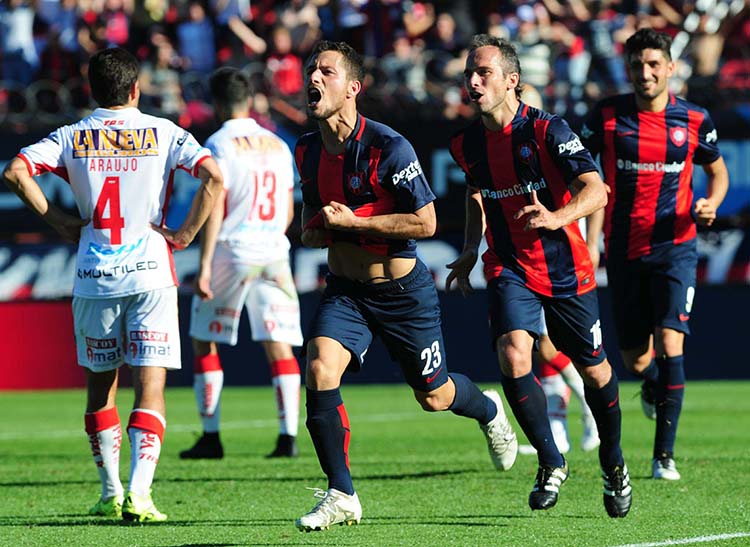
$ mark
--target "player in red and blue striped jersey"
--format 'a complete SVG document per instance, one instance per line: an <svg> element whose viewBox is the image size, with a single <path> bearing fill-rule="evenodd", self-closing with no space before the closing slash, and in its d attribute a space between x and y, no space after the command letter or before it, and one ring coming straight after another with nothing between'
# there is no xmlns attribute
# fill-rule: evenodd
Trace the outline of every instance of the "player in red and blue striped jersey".
<svg viewBox="0 0 750 547"><path fill-rule="evenodd" d="M317 123L319 131L303 136L296 145L295 158L301 178L303 198L303 245L328 249L329 272L326 288L307 334L306 423L322 468L328 479L328 489L319 493L320 501L295 523L300 530L321 530L335 524L359 522L362 512L349 469L349 422L340 391L341 378L346 370L359 370L374 336L378 334L399 366L424 411L449 411L476 420L485 434L492 459L498 469L509 469L515 460L518 445L497 392L482 393L466 376L447 372L439 303L433 278L423 263L416 258L416 239L433 235L436 223L433 194L410 142L390 128L359 115L355 104L363 76L361 57L346 43L322 41L315 48L306 66L308 113Z"/></svg>
<svg viewBox="0 0 750 547"><path fill-rule="evenodd" d="M450 150L467 177L467 212L464 250L457 260L449 265L448 288L455 280L463 293L470 290L468 276L476 261L480 238L485 234L489 248L483 259L488 288L492 342L497 351L505 394L518 421L539 456L539 470L528 502L532 509L548 509L556 504L560 485L568 478L568 465L553 441L544 393L532 370L532 347L540 332L540 311L544 309L550 339L573 361L584 379L586 398L597 423L601 440L599 455L604 477L604 505L610 517L625 517L633 497L620 445L621 418L617 379L604 354L592 261L576 220L601 208L606 203L606 191L591 156L562 119L522 103L518 98L521 67L513 46L488 35L476 35L473 40L465 70L465 81L471 100L478 106L481 118L452 138Z"/></svg>
<svg viewBox="0 0 750 547"><path fill-rule="evenodd" d="M672 458L684 391L683 346L693 302L697 263L696 224L711 225L728 189L728 173L717 145L717 132L707 111L669 93L668 81L675 67L670 54L671 40L668 35L642 28L626 41L626 67L635 92L603 100L595 108L581 131L585 143L595 155L600 154L605 180L611 190L606 210L604 227L608 277L612 290L614 315L622 355L627 368L643 378L642 397L644 412L657 420L652 469L654 478L677 480L681 477ZM693 203L692 176L694 165L701 165L708 176L707 196Z"/></svg>

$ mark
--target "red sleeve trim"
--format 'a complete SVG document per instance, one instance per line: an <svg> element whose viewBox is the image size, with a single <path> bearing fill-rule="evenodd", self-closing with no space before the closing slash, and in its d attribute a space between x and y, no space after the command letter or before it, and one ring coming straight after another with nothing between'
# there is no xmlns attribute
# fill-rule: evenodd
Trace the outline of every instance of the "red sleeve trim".
<svg viewBox="0 0 750 547"><path fill-rule="evenodd" d="M34 166L31 163L23 154L20 153L16 156L19 158L25 163L30 176L35 176L36 174Z"/></svg>
<svg viewBox="0 0 750 547"><path fill-rule="evenodd" d="M192 175L195 177L198 177L198 171L201 164L209 158L212 156L210 155L206 155L198 160L193 169Z"/></svg>

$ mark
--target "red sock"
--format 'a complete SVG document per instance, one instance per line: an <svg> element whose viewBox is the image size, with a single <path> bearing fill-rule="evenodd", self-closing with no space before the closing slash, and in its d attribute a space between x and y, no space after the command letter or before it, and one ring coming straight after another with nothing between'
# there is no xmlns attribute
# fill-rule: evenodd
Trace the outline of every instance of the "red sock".
<svg viewBox="0 0 750 547"><path fill-rule="evenodd" d="M559 351L550 361L543 361L540 365L540 377L546 377L558 374L572 362L566 355Z"/></svg>

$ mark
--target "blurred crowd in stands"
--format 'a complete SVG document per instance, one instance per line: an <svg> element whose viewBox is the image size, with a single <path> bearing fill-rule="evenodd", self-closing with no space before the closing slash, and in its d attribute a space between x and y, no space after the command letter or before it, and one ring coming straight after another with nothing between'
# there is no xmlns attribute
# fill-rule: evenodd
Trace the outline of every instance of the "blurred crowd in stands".
<svg viewBox="0 0 750 547"><path fill-rule="evenodd" d="M678 61L673 91L709 108L731 105L740 118L750 116L750 0L437 0L431 1L389 0L3 0L0 9L0 125L22 132L34 124L58 124L77 119L93 107L86 84L87 57L100 48L122 45L142 60L142 110L170 117L185 127L198 128L213 124L207 83L209 74L220 65L232 65L247 70L254 87L253 107L259 122L273 129L281 126L294 130L306 125L302 67L314 43L320 39L345 40L365 54L368 68L362 109L369 114L391 113L426 119L458 119L474 115L466 100L462 75L468 42L474 33L485 32L509 39L518 49L523 70L522 81L540 93L546 109L573 119L582 117L596 98L628 89L621 57L622 44L639 26L651 26L674 37L673 57Z"/></svg>

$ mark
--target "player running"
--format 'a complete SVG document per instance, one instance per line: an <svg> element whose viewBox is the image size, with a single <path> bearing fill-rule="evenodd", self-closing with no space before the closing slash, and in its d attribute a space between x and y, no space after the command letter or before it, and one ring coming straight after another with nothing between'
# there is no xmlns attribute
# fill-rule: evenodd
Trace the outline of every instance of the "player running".
<svg viewBox="0 0 750 547"><path fill-rule="evenodd" d="M635 92L600 101L581 130L584 141L594 155L600 154L605 180L611 190L604 223L606 262L609 283L611 287L615 324L625 366L643 379L641 394L644 414L657 420L652 465L652 476L657 479L680 480L674 458L674 448L684 389L683 345L693 304L697 269L696 222L706 226L712 223L728 189L728 172L717 145L717 133L707 110L669 94L668 82L675 68L670 54L671 38L652 29L641 29L628 39L625 46L626 69ZM694 165L701 165L708 176L707 196L693 203L692 176Z"/></svg>
<svg viewBox="0 0 750 547"><path fill-rule="evenodd" d="M498 392L482 393L466 376L447 372L438 297L432 275L416 257L416 239L432 236L436 226L433 195L410 142L388 127L359 115L355 101L362 87L363 69L361 57L346 43L324 41L317 44L306 66L308 113L317 122L319 131L305 135L297 142L295 153L304 198L302 242L309 247L328 247L328 283L307 337L307 425L322 468L328 479L328 489L319 491L320 501L295 523L300 530L322 530L336 523L358 523L363 512L349 470L350 425L339 388L344 371L360 369L374 335L380 335L399 366L424 411L448 411L477 420L485 434L492 459L498 469L510 469L517 455L517 440L506 417Z"/></svg>
<svg viewBox="0 0 750 547"><path fill-rule="evenodd" d="M56 129L47 138L23 149L4 171L5 181L14 192L66 240L78 242L73 308L78 364L86 368L87 383L86 430L101 482L101 497L89 513L139 522L163 521L168 518L152 503L151 488L166 425L164 391L167 370L181 368L176 281L172 251L189 245L208 216L222 186L222 176L209 151L199 145L191 134L167 120L143 114L137 109L140 95L137 60L123 48L99 50L89 61L90 92L100 107L78 123ZM125 493L119 477L121 427L116 404L118 372L123 363L131 366L135 397L127 428L131 449L130 481ZM164 224L175 169L182 168L202 181L186 219L178 230L169 230ZM32 177L49 171L70 183L81 218L65 214L49 202Z"/></svg>
<svg viewBox="0 0 750 547"><path fill-rule="evenodd" d="M498 355L506 397L522 429L538 453L539 467L528 505L534 510L549 509L557 503L560 488L570 475L567 463L552 439L544 392L532 371L532 348L540 326L540 313L543 308L551 341L573 361L584 379L586 399L597 422L601 442L599 456L604 482L603 502L610 517L626 517L632 498L629 474L620 447L621 418L617 378L607 360L602 343L596 287L591 259L576 220L604 206L607 194L590 155L563 120L519 101L518 96L521 69L515 49L508 43L488 35L476 35L472 42L465 70L465 83L471 99L478 106L481 117L451 140L450 152L467 177L465 246L461 256L447 267L452 269L445 283L449 289L454 280L463 294L470 290L468 275L476 262L480 240L485 233L489 249L482 257L488 289L492 344Z"/></svg>
<svg viewBox="0 0 750 547"><path fill-rule="evenodd" d="M291 347L302 345L299 304L289 264L289 242L285 233L293 218L293 159L287 145L273 133L260 127L249 115L250 84L247 76L237 69L226 67L216 71L209 81L216 115L223 126L206 141L223 174L224 189L204 228L201 239L200 265L192 307L190 334L195 354L194 367L194 390L204 433L193 447L180 453L182 459L223 458L223 449L219 436L219 406L224 374L217 349L218 342L236 345L241 312L246 307L250 322L253 340L261 342L271 369L272 383L276 392L280 431L275 448L268 457L293 457L297 455L296 441L299 411L300 369Z"/></svg>

